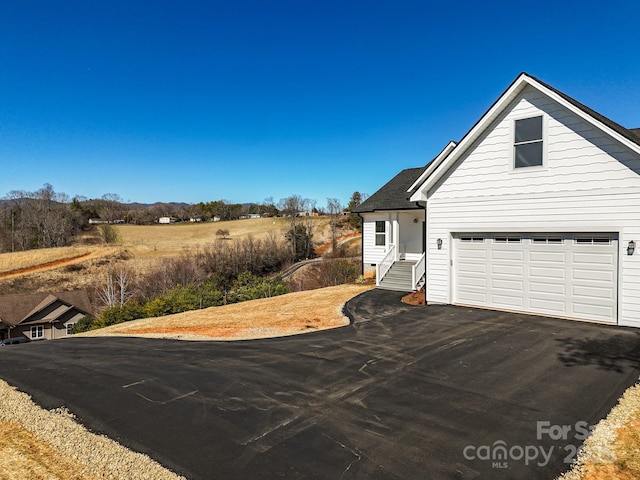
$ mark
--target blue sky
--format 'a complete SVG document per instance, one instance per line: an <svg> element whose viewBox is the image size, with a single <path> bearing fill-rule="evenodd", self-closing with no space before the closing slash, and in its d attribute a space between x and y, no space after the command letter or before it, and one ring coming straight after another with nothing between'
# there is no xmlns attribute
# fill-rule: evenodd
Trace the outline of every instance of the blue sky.
<svg viewBox="0 0 640 480"><path fill-rule="evenodd" d="M0 3L0 198L13 190L34 191L49 182L57 192L94 198L113 192L130 202L181 201L192 203L222 199L234 202L257 202L298 194L325 204L327 197L338 197L346 204L354 190L371 194L401 169L427 164L450 140L459 140L522 70L530 73L626 127L640 127L640 2L621 1L563 0L528 2L500 1L259 1L19 0Z"/></svg>

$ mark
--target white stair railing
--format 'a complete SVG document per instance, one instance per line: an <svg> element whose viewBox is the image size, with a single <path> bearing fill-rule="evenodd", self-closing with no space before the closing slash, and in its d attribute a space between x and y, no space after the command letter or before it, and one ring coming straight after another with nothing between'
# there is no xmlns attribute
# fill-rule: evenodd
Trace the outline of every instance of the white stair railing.
<svg viewBox="0 0 640 480"><path fill-rule="evenodd" d="M412 267L412 288L416 290L420 281L425 274L426 270L426 251L420 258Z"/></svg>
<svg viewBox="0 0 640 480"><path fill-rule="evenodd" d="M384 258L376 266L376 286L379 286L382 279L387 273L393 264L396 260L397 250L395 245L391 244L390 243L389 248Z"/></svg>

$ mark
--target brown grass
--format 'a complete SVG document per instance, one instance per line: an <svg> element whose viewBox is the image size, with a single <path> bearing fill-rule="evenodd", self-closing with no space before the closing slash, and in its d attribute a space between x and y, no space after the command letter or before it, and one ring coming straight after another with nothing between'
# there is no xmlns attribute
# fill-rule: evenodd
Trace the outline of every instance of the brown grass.
<svg viewBox="0 0 640 480"><path fill-rule="evenodd" d="M263 338L290 335L348 325L348 320L342 313L343 304L353 297L372 288L368 285L341 285L316 290L297 292L275 297L181 313L158 318L142 319L80 334L84 336L146 336L192 340L233 340L253 338Z"/></svg>
<svg viewBox="0 0 640 480"><path fill-rule="evenodd" d="M213 222L139 226L133 225L117 225L122 240L119 244L110 246L98 244L97 230L86 232L76 246L0 254L0 294L81 289L92 289L97 279L104 278L108 271L123 265L141 274L156 267L163 260L217 241L231 242L251 236L259 238L272 234L282 239L288 226L288 218L270 218L241 220L226 222ZM329 240L328 217L312 218L314 225L314 242L321 243ZM230 240L222 240L214 233L219 229L230 230Z"/></svg>
<svg viewBox="0 0 640 480"><path fill-rule="evenodd" d="M90 258L96 258L113 254L116 249L114 247L78 246L65 247L31 250L22 252L4 253L0 254L0 276L8 276L18 274L30 273L40 268L43 269L59 266L63 263L67 264L84 261Z"/></svg>
<svg viewBox="0 0 640 480"><path fill-rule="evenodd" d="M221 228L229 231L231 240L245 238L249 235L260 239L272 233L280 238L284 238L284 233L289 229L289 221L285 218L260 218L218 222L188 223L181 223L162 225L118 225L118 229L123 246L139 257L149 256L154 257L179 254L185 250L201 247L215 241L222 241L215 233ZM328 217L317 217L313 218L314 226L314 240L318 242L324 242L328 231Z"/></svg>
<svg viewBox="0 0 640 480"><path fill-rule="evenodd" d="M83 467L77 463L56 454L52 455L55 450L53 446L41 440L31 432L16 422L0 421L0 430L2 434L0 438L0 480L15 480L19 479L40 480L89 480L98 479L97 476L85 472L81 474Z"/></svg>

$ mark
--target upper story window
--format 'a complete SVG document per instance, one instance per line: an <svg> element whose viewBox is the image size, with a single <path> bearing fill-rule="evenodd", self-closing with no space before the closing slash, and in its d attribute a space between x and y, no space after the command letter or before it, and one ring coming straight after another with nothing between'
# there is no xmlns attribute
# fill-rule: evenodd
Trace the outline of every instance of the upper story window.
<svg viewBox="0 0 640 480"><path fill-rule="evenodd" d="M386 221L375 221L375 246L386 246Z"/></svg>
<svg viewBox="0 0 640 480"><path fill-rule="evenodd" d="M543 117L539 116L530 118L515 120L514 150L515 152L514 168L519 168L533 166L541 166L543 163Z"/></svg>

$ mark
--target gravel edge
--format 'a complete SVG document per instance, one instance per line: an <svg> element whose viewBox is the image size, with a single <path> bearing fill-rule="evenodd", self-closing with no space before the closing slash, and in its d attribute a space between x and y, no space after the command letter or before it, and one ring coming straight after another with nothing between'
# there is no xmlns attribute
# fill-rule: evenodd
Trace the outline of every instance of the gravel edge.
<svg viewBox="0 0 640 480"><path fill-rule="evenodd" d="M99 478L133 480L187 480L168 470L147 456L131 451L105 436L94 434L75 421L75 416L63 407L48 411L37 406L28 395L19 391L0 379L0 420L19 423L23 427L35 435L42 441L52 445L56 450L56 455L71 459L84 469L78 475L95 476Z"/></svg>
<svg viewBox="0 0 640 480"><path fill-rule="evenodd" d="M557 480L581 480L584 475L584 467L586 463L599 464L611 464L617 459L614 445L617 435L616 431L627 423L640 412L640 383L627 389L616 405L607 416L597 424L589 437L584 442L583 447L572 466L571 470L558 477Z"/></svg>

